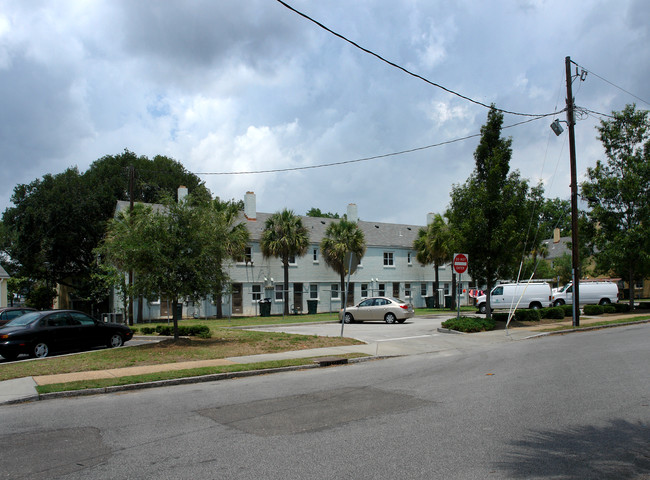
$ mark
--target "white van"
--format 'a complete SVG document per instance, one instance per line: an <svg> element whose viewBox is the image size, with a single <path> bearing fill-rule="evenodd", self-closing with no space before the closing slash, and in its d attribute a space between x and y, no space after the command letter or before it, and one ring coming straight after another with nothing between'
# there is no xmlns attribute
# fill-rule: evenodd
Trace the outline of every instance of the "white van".
<svg viewBox="0 0 650 480"><path fill-rule="evenodd" d="M551 304L551 288L549 284L544 282L529 283L514 283L497 285L491 292L491 309L529 308L536 309L544 307L549 307ZM477 305L480 313L486 313L487 309L486 300L486 295L482 295L477 298Z"/></svg>
<svg viewBox="0 0 650 480"><path fill-rule="evenodd" d="M618 288L615 283L606 281L580 281L579 286L579 305L596 304L604 305L618 302ZM573 294L572 281L562 288L553 292L552 304L555 306L566 304L573 304Z"/></svg>

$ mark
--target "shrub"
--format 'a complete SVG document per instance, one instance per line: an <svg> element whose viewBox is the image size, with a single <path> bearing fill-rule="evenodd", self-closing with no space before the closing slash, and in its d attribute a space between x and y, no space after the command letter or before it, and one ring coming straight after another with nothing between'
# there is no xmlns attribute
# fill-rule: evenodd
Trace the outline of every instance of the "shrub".
<svg viewBox="0 0 650 480"><path fill-rule="evenodd" d="M540 310L532 309L522 309L520 310L516 310L515 315L515 319L518 321L541 321L541 315Z"/></svg>
<svg viewBox="0 0 650 480"><path fill-rule="evenodd" d="M153 327L143 327L142 329L142 333L146 335L150 335L156 333L156 329Z"/></svg>
<svg viewBox="0 0 650 480"><path fill-rule="evenodd" d="M625 313L630 311L630 307L629 303L616 303L611 305L615 306L614 307L616 312L619 313Z"/></svg>
<svg viewBox="0 0 650 480"><path fill-rule="evenodd" d="M600 315L604 313L604 307L600 305L586 305L583 307L583 311L585 315Z"/></svg>
<svg viewBox="0 0 650 480"><path fill-rule="evenodd" d="M567 317L572 317L573 315L573 306L571 305L564 304L559 307L562 308L564 312L564 316Z"/></svg>
<svg viewBox="0 0 650 480"><path fill-rule="evenodd" d="M211 333L209 327L205 326L193 325L195 326L178 326L178 332L179 336L197 336L201 338L211 338ZM154 331L160 335L169 336L174 334L173 326L167 325L157 325Z"/></svg>
<svg viewBox="0 0 650 480"><path fill-rule="evenodd" d="M508 318L508 313L502 312L493 312L492 315L492 319L495 321L501 321L506 322Z"/></svg>
<svg viewBox="0 0 650 480"><path fill-rule="evenodd" d="M565 317L565 313L564 309L558 306L559 307L541 308L540 311L541 317L547 319L562 319Z"/></svg>
<svg viewBox="0 0 650 480"><path fill-rule="evenodd" d="M460 316L462 317L450 319L442 323L442 327L453 330L467 333L485 331L493 330L495 328L495 324L494 320L477 317L470 317Z"/></svg>
<svg viewBox="0 0 650 480"><path fill-rule="evenodd" d="M604 305L603 307L604 313L608 314L615 313L616 313L616 309L613 305L609 304L610 305Z"/></svg>

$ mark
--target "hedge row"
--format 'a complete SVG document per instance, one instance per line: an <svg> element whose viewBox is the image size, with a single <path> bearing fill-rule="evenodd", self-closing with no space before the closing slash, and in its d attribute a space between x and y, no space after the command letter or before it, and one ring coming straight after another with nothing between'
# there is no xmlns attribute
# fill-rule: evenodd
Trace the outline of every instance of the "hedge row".
<svg viewBox="0 0 650 480"><path fill-rule="evenodd" d="M211 338L211 332L209 327L204 325L195 325L193 326L178 326L178 332L179 336L197 336L201 338ZM143 334L156 334L166 336L172 336L174 332L173 326L158 325L155 327L142 327L140 331ZM132 328L135 332L139 329Z"/></svg>
<svg viewBox="0 0 650 480"><path fill-rule="evenodd" d="M461 317L449 319L441 324L443 328L467 333L485 331L494 330L495 326L495 322L494 320L477 317L471 317L461 316Z"/></svg>
<svg viewBox="0 0 650 480"><path fill-rule="evenodd" d="M573 313L573 306L567 304L556 307L542 308L537 310L529 309L519 309L515 311L513 318L517 321L538 321L541 319L562 319L565 317L572 317ZM583 309L584 315L599 315L605 313L621 313L630 311L629 304L616 303L607 305L585 305ZM509 313L503 312L494 312L491 317L497 321L507 321Z"/></svg>

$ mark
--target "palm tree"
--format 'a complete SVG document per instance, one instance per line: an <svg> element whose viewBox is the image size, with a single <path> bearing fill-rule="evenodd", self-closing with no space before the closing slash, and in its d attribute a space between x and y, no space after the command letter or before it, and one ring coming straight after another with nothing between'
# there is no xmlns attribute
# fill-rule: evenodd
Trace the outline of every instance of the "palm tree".
<svg viewBox="0 0 650 480"><path fill-rule="evenodd" d="M419 229L418 234L413 246L416 251L416 257L419 262L425 265L434 264L435 274L434 291L437 299L437 293L439 286L439 266L440 266L452 260L451 243L451 236L448 224L442 215L436 213L432 222L425 228Z"/></svg>
<svg viewBox="0 0 650 480"><path fill-rule="evenodd" d="M289 283L289 263L291 258L297 256L303 256L307 251L309 244L309 238L308 231L304 226L300 217L296 215L290 210L284 209L283 211L275 213L269 217L265 223L265 227L261 237L260 245L264 258L276 257L281 259L284 271L284 282L283 286L284 294L284 314L289 315L288 289Z"/></svg>
<svg viewBox="0 0 650 480"><path fill-rule="evenodd" d="M223 257L227 257L233 260L238 260L243 258L249 239L249 233L244 223L236 223L241 206L237 202L231 201L222 201L217 197L210 205L211 209L210 211L213 222L213 229L214 238L218 240L223 248L220 252ZM219 270L217 285L213 295L217 311L216 314L217 318L223 318L222 303L222 293L224 284L230 280L223 270L223 261L227 258L222 258L214 268Z"/></svg>
<svg viewBox="0 0 650 480"><path fill-rule="evenodd" d="M340 292L345 292L345 275L349 267L345 263L345 257L347 253L354 253L360 260L365 253L366 249L365 237L362 231L356 223L343 218L339 221L330 223L326 229L325 236L321 242L320 249L327 265L340 275L341 288Z"/></svg>

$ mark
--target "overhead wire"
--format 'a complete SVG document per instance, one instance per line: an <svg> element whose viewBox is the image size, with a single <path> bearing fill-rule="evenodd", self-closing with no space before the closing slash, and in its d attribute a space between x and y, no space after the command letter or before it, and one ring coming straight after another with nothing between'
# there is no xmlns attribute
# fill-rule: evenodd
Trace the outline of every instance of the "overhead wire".
<svg viewBox="0 0 650 480"><path fill-rule="evenodd" d="M350 44L356 48L405 73L411 76L423 81L428 84L477 105L490 109L492 106L471 98L467 96L443 86L407 69L396 63L387 59L373 51L360 45L354 41L331 29L315 19L291 6L282 0L276 0L278 3L333 35ZM539 114L515 112L495 107L497 111L502 113L520 116L539 117L557 114L561 112L554 112L547 114Z"/></svg>
<svg viewBox="0 0 650 480"><path fill-rule="evenodd" d="M621 87L601 76L596 73L592 70L577 63L572 61L575 65L579 67L583 70L605 82L612 86L633 97L649 105L650 105L650 102L636 95Z"/></svg>
<svg viewBox="0 0 650 480"><path fill-rule="evenodd" d="M345 165L363 162L407 154L432 148L446 145L462 141L481 136L481 132L466 136L433 144L405 150L350 160L305 166L249 171L223 172L194 172L195 175L215 175L219 176L226 175L248 175L287 172L322 168ZM554 113L550 113L502 127L503 129L512 128L550 116L554 115Z"/></svg>

